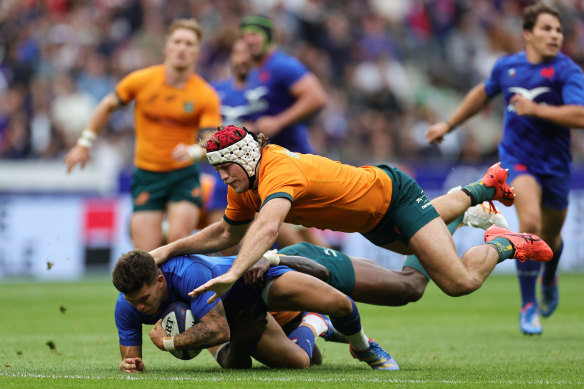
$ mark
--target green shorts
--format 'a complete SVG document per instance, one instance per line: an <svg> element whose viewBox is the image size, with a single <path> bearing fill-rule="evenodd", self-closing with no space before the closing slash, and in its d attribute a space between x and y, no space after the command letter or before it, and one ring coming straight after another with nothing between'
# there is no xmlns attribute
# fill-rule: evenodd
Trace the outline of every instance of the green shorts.
<svg viewBox="0 0 584 389"><path fill-rule="evenodd" d="M352 263L349 257L339 251L314 245L306 242L303 242L278 250L278 253L288 255L300 256L308 258L326 267L329 271L329 278L328 283L335 288L347 295L351 296L354 290L355 284L355 275Z"/></svg>
<svg viewBox="0 0 584 389"><path fill-rule="evenodd" d="M200 181L200 171L198 165L194 164L183 168L168 172L154 172L136 168L133 175L131 188L133 200L133 207L134 211L148 210L164 210L168 202L176 202L184 200L190 201L200 207L202 206L202 193Z"/></svg>
<svg viewBox="0 0 584 389"><path fill-rule="evenodd" d="M392 193L390 206L382 219L371 231L362 234L370 241L378 246L382 246L398 240L407 246L412 236L425 225L435 218L439 217L439 215L427 197L425 193L414 179L409 176L396 167L391 167L384 165L377 166L386 172L392 180Z"/></svg>

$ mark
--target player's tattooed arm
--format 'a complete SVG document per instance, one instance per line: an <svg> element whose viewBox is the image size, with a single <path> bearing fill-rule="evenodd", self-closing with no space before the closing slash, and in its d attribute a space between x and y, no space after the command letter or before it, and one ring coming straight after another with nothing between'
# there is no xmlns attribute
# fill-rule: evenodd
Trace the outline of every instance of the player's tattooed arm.
<svg viewBox="0 0 584 389"><path fill-rule="evenodd" d="M222 302L220 300L216 305L201 318L201 320L192 327L181 334L175 336L174 341L175 348L178 350L185 349L201 349L210 347L227 342L230 338L230 331L225 312Z"/></svg>

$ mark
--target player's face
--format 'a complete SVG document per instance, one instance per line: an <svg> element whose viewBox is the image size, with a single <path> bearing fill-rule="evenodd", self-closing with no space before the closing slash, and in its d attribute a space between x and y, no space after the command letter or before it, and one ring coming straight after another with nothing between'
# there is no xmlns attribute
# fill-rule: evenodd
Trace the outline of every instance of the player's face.
<svg viewBox="0 0 584 389"><path fill-rule="evenodd" d="M231 66L235 77L239 79L245 79L250 70L252 66L252 60L251 55L249 49L247 45L243 40L239 39L234 43L230 57Z"/></svg>
<svg viewBox="0 0 584 389"><path fill-rule="evenodd" d="M197 59L199 52L199 43L198 38L195 32L189 29L183 28L179 28L174 30L167 40L164 51L165 55L165 62L177 70L185 70L193 67Z"/></svg>
<svg viewBox="0 0 584 389"><path fill-rule="evenodd" d="M246 44L252 57L257 60L263 56L264 52L265 39L265 35L249 30L245 31L245 29L242 33L242 38Z"/></svg>
<svg viewBox="0 0 584 389"><path fill-rule="evenodd" d="M246 191L249 187L249 180L247 175L243 168L239 165L235 163L225 163L215 167L220 174L221 178L227 185L231 186L233 190L237 193L241 193Z"/></svg>
<svg viewBox="0 0 584 389"><path fill-rule="evenodd" d="M151 284L144 284L141 289L133 293L124 295L124 298L139 311L147 315L152 315L156 314L164 297L164 284L160 278L163 275L159 275L155 281Z"/></svg>
<svg viewBox="0 0 584 389"><path fill-rule="evenodd" d="M534 26L532 31L525 31L525 37L527 45L542 61L557 56L561 48L563 41L563 31L559 20L553 15L544 13L539 15Z"/></svg>

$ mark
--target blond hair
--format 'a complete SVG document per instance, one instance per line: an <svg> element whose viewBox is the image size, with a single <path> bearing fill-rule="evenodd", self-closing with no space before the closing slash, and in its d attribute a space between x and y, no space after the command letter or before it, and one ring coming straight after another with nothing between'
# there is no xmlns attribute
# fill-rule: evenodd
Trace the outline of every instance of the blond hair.
<svg viewBox="0 0 584 389"><path fill-rule="evenodd" d="M197 36L199 42L201 42L203 37L203 31L200 25L196 19L191 18L189 19L175 19L170 26L168 30L167 37L168 37L176 30L180 28L187 29L193 31Z"/></svg>

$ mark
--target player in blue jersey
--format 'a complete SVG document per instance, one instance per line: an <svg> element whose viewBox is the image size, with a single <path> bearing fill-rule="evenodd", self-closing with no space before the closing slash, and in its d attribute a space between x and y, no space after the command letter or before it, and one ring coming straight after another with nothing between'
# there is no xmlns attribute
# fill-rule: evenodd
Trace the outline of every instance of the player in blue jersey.
<svg viewBox="0 0 584 389"><path fill-rule="evenodd" d="M584 77L581 68L560 51L563 39L563 33L558 10L542 3L525 8L523 19L525 50L498 60L487 80L474 87L465 97L448 121L435 124L429 128L426 137L429 142L439 144L445 135L481 110L496 95L502 92L506 107L503 126L503 138L499 145L499 154L503 167L509 169L509 177L517 195L515 201L520 230L534 233L542 237L554 251L554 258L544 266L541 275L541 297L538 305L536 298L536 283L542 265L531 261L517 262L518 274L522 298L522 305L520 313L520 330L527 334L540 334L542 330L538 315L548 317L553 313L559 302L557 268L563 245L561 231L566 216L572 168L570 146L570 128L584 128Z"/></svg>
<svg viewBox="0 0 584 389"><path fill-rule="evenodd" d="M274 22L270 18L260 15L252 15L244 17L240 23L240 32L250 51L255 65L248 77L248 89L247 94L252 124L248 127L253 131L268 136L271 142L294 152L307 153L315 153L309 139L309 130L305 120L325 106L326 100L326 92L316 76L308 70L301 61L279 50L274 42ZM284 246L306 241L320 245L324 244L311 229L284 224L280 229L278 243Z"/></svg>
<svg viewBox="0 0 584 389"><path fill-rule="evenodd" d="M251 127L269 137L271 142L295 152L308 153L315 153L309 142L309 133L305 119L323 107L326 101L326 93L315 75L310 72L299 60L277 49L273 41L274 22L267 17L258 15L244 17L239 25L243 40L247 43L255 65L248 77L248 89L247 96L250 106L250 119L255 122Z"/></svg>
<svg viewBox="0 0 584 389"><path fill-rule="evenodd" d="M252 347L250 354L259 361L269 366L293 368L305 368L310 366L311 355L316 337L329 330L328 323L314 315L287 336L273 318L267 314L268 307L273 310L288 310L317 311L329 315L337 330L346 335L351 344L351 352L367 355L367 363L374 369L397 370L398 366L390 355L376 343L366 337L361 326L359 313L355 304L350 298L316 278L294 271L284 266L271 267L266 274L264 289L253 289L240 279L221 299L208 304L209 294L193 298L187 295L192 289L227 271L236 257L211 257L196 255L173 257L158 268L150 254L140 250L133 250L119 259L112 273L112 281L120 293L116 303L115 320L118 331L122 361L119 369L129 373L145 371L142 356L142 324L155 324L149 334L154 345L164 351L211 348L225 343L232 339L230 328L241 314L249 315L250 309L254 315L267 320L267 326L251 341ZM161 325L162 314L167 306L174 301L182 301L190 305L196 325L174 337L167 337Z"/></svg>

